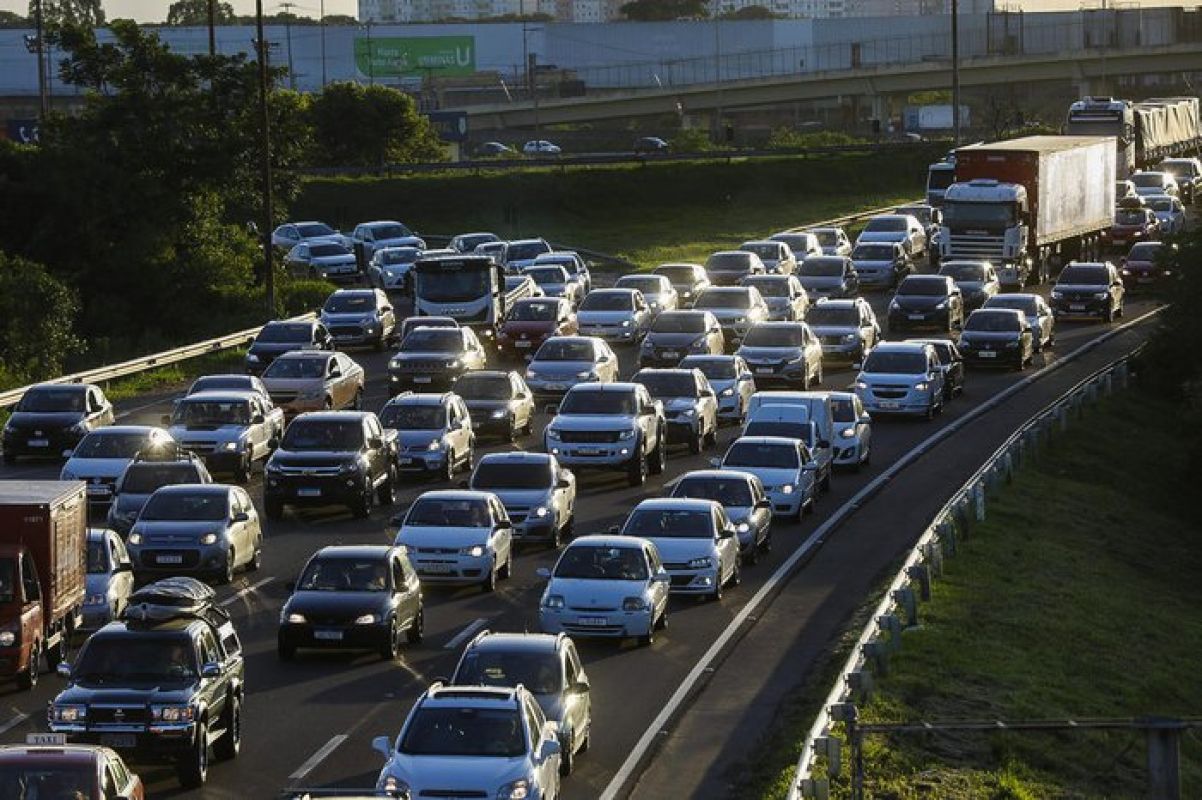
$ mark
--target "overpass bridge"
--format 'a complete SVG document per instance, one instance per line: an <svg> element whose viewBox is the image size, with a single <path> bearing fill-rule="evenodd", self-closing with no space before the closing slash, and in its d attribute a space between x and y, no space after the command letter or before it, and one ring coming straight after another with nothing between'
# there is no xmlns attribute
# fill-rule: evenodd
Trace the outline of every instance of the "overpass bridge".
<svg viewBox="0 0 1202 800"><path fill-rule="evenodd" d="M534 128L538 126L592 122L610 119L671 114L713 114L731 110L763 108L781 104L850 96L863 98L883 108L886 96L951 87L951 60L942 59L900 64L893 64L650 89L619 90L581 97L531 100L464 106L455 110L466 113L472 129ZM1035 54L977 56L960 60L960 84L965 89L1017 83L1022 84L1056 81L1074 84L1081 96L1100 93L1094 88L1118 76L1149 74L1179 74L1202 71L1202 44L1190 42Z"/></svg>

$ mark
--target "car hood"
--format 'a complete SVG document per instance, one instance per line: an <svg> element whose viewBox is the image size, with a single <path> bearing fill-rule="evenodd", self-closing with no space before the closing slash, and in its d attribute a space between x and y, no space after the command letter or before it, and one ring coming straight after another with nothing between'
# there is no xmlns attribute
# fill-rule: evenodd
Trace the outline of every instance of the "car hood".
<svg viewBox="0 0 1202 800"><path fill-rule="evenodd" d="M822 336L843 336L858 333L858 328L854 326L825 325L811 326L815 335Z"/></svg>
<svg viewBox="0 0 1202 800"><path fill-rule="evenodd" d="M1149 271L1159 269L1153 261L1134 260L1129 260L1124 263L1123 267L1129 270L1136 271Z"/></svg>
<svg viewBox="0 0 1202 800"><path fill-rule="evenodd" d="M706 335L702 333L678 333L656 332L652 331L645 337L644 342L658 348L671 347L683 348L692 346L696 342L703 341Z"/></svg>
<svg viewBox="0 0 1202 800"><path fill-rule="evenodd" d="M719 322L731 321L740 317L746 317L751 313L750 309L740 308L710 308L704 309L711 312Z"/></svg>
<svg viewBox="0 0 1202 800"><path fill-rule="evenodd" d="M861 372L857 377L857 381L862 381L871 384L887 384L891 385L904 384L912 384L926 379L924 374L905 373L869 373Z"/></svg>
<svg viewBox="0 0 1202 800"><path fill-rule="evenodd" d="M598 324L619 324L625 320L633 320L634 316L633 312L629 311L579 311L577 316L579 325Z"/></svg>
<svg viewBox="0 0 1202 800"><path fill-rule="evenodd" d="M310 591L298 590L288 600L285 607L288 613L312 614L324 616L329 615L339 617L355 617L368 613L379 613L388 606L389 593L383 591L377 592L355 591Z"/></svg>
<svg viewBox="0 0 1202 800"><path fill-rule="evenodd" d="M895 305L902 310L924 311L933 309L948 300L948 296L904 295L896 295L890 303Z"/></svg>
<svg viewBox="0 0 1202 800"><path fill-rule="evenodd" d="M982 281L957 281L957 285L960 289L962 293L977 293L983 291L986 283Z"/></svg>
<svg viewBox="0 0 1202 800"><path fill-rule="evenodd" d="M1100 293L1109 291L1109 286L1105 284L1058 284L1053 287L1053 291L1079 293Z"/></svg>
<svg viewBox="0 0 1202 800"><path fill-rule="evenodd" d="M397 438L398 444L404 447L424 446L435 440L441 441L444 435L444 431L440 429L409 429L397 431Z"/></svg>
<svg viewBox="0 0 1202 800"><path fill-rule="evenodd" d="M544 335L550 333L556 326L556 322L548 320L549 321L510 321L505 323L502 327L502 332L510 336L525 334Z"/></svg>
<svg viewBox="0 0 1202 800"><path fill-rule="evenodd" d="M869 242L873 243L882 242L902 242L906 241L908 235L904 232L884 231L876 231L872 232L866 231L860 234L857 240L858 243L864 243Z"/></svg>
<svg viewBox="0 0 1202 800"><path fill-rule="evenodd" d="M797 470L789 468L743 467L739 466L723 465L721 469L728 469L758 476L765 488L796 482L799 474Z"/></svg>
<svg viewBox="0 0 1202 800"><path fill-rule="evenodd" d="M561 414L554 417L548 427L560 430L575 431L629 430L634 424L634 416L617 414L611 415L587 415Z"/></svg>
<svg viewBox="0 0 1202 800"><path fill-rule="evenodd" d="M647 580L613 580L552 577L546 591L550 595L557 594L564 597L566 606L608 607L621 608L623 599L629 597L643 597L647 587Z"/></svg>
<svg viewBox="0 0 1202 800"><path fill-rule="evenodd" d="M12 428L21 429L41 429L56 430L66 428L76 424L83 420L85 416L83 412L14 412L9 418L8 423Z"/></svg>
<svg viewBox="0 0 1202 800"><path fill-rule="evenodd" d="M226 524L221 520L146 520L140 519L135 524L133 530L145 537L163 536L182 537L198 537L208 533L223 532Z"/></svg>
<svg viewBox="0 0 1202 800"><path fill-rule="evenodd" d="M77 479L98 478L117 479L132 460L128 458L80 458L72 457L64 465L61 471L72 473Z"/></svg>
<svg viewBox="0 0 1202 800"><path fill-rule="evenodd" d="M663 562L674 563L683 563L695 558L709 557L715 553L714 540L710 537L685 538L671 537L644 537L655 543Z"/></svg>
<svg viewBox="0 0 1202 800"><path fill-rule="evenodd" d="M352 254L341 254L343 255L319 256L311 256L309 263L316 266L337 266L356 263L356 257Z"/></svg>
<svg viewBox="0 0 1202 800"><path fill-rule="evenodd" d="M503 400L474 399L472 400L465 400L465 404L470 412L486 412L501 409L508 409L510 402Z"/></svg>
<svg viewBox="0 0 1202 800"><path fill-rule="evenodd" d="M401 363L412 361L417 361L424 362L433 360L437 361L440 360L445 361L449 364L459 358L461 354L450 353L446 351L406 351L394 353L393 359Z"/></svg>
<svg viewBox="0 0 1202 800"><path fill-rule="evenodd" d="M146 682L127 682L125 686L118 687L73 680L54 700L55 704L84 704L89 705L100 703L125 707L135 707L152 704L188 704L195 696L195 686L188 681Z"/></svg>
<svg viewBox="0 0 1202 800"><path fill-rule="evenodd" d="M216 443L232 441L238 441L249 426L232 424L216 426L193 426L173 425L168 429L171 436L178 442L193 442Z"/></svg>
<svg viewBox="0 0 1202 800"><path fill-rule="evenodd" d="M305 451L301 452L281 450L277 450L269 460L269 465L293 467L314 467L336 466L346 463L352 463L356 461L359 455L358 451L347 452L331 451Z"/></svg>
<svg viewBox="0 0 1202 800"><path fill-rule="evenodd" d="M339 325L350 325L373 324L379 321L375 313L330 313L322 311L321 316L321 320L326 326Z"/></svg>
<svg viewBox="0 0 1202 800"><path fill-rule="evenodd" d="M489 528L467 527L442 527L410 526L406 525L401 528L397 535L396 542L407 546L416 547L460 548L483 544L487 542L491 532Z"/></svg>
<svg viewBox="0 0 1202 800"><path fill-rule="evenodd" d="M378 239L373 242L374 249L379 249L395 247L413 247L425 249L425 241L415 235L382 239Z"/></svg>
<svg viewBox="0 0 1202 800"><path fill-rule="evenodd" d="M528 768L528 761L525 755L511 758L499 757L457 756L418 756L402 754L394 751L383 774L394 774L409 785L414 797L419 797L427 789L478 791L487 792L487 797L492 798L502 785L525 776Z"/></svg>
<svg viewBox="0 0 1202 800"><path fill-rule="evenodd" d="M263 376L263 381L269 392L282 390L301 392L309 391L316 392L322 390L325 384L323 378L284 378Z"/></svg>
<svg viewBox="0 0 1202 800"><path fill-rule="evenodd" d="M491 492L497 496L506 507L526 507L549 506L551 502L550 489L494 489L481 490Z"/></svg>
<svg viewBox="0 0 1202 800"><path fill-rule="evenodd" d="M744 347L739 348L735 353L748 361L759 361L768 360L772 361L783 360L796 360L804 354L803 348L798 346L778 347Z"/></svg>

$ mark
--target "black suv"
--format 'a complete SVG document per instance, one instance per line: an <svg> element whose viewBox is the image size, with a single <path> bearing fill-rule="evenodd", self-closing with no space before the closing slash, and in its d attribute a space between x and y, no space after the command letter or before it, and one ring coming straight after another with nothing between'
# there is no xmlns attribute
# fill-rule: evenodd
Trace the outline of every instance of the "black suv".
<svg viewBox="0 0 1202 800"><path fill-rule="evenodd" d="M245 361L246 371L252 375L260 376L279 355L296 350L334 350L333 339L323 323L315 321L282 320L268 322L259 332L248 350Z"/></svg>
<svg viewBox="0 0 1202 800"><path fill-rule="evenodd" d="M181 785L192 788L204 785L211 755L223 760L238 756L241 741L245 662L241 643L227 613L215 604L214 590L195 579L178 576L147 585L131 596L120 621L111 622L88 639L73 666L62 662L57 669L69 682L47 709L50 731L66 734L70 741L103 745L131 754L132 759L174 763Z"/></svg>
<svg viewBox="0 0 1202 800"><path fill-rule="evenodd" d="M163 486L181 484L206 484L213 483L212 477L203 460L193 453L177 448L165 453L139 453L126 468L115 484L113 499L107 515L107 525L123 538L127 536L150 497L155 491Z"/></svg>
<svg viewBox="0 0 1202 800"><path fill-rule="evenodd" d="M267 519L280 519L286 504L315 506L346 505L357 518L366 518L376 500L385 505L392 505L396 480L397 432L384 429L374 412L329 411L302 414L290 423L279 446L265 465L264 502Z"/></svg>

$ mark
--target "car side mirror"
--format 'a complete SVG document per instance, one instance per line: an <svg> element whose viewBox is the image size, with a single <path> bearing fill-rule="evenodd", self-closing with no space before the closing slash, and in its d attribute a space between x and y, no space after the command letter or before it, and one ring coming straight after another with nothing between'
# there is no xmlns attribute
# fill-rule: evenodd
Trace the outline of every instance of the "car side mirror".
<svg viewBox="0 0 1202 800"><path fill-rule="evenodd" d="M859 416L859 421L863 423L871 423L871 417L868 412L864 412Z"/></svg>
<svg viewBox="0 0 1202 800"><path fill-rule="evenodd" d="M850 367L854 370L861 370L862 368L862 363L860 362L853 362Z"/></svg>
<svg viewBox="0 0 1202 800"><path fill-rule="evenodd" d="M829 440L819 440L817 443L818 448L823 449L827 449L831 447Z"/></svg>
<svg viewBox="0 0 1202 800"><path fill-rule="evenodd" d="M117 563L115 570L117 572L132 572L133 570L132 563L128 560L123 560Z"/></svg>
<svg viewBox="0 0 1202 800"><path fill-rule="evenodd" d="M711 467L718 468L722 467L722 459L717 457L709 459L709 463Z"/></svg>
<svg viewBox="0 0 1202 800"><path fill-rule="evenodd" d="M392 743L388 736L378 736L373 738L372 743L372 749L380 754L386 759L390 759L392 754Z"/></svg>
<svg viewBox="0 0 1202 800"><path fill-rule="evenodd" d="M236 523L249 522L249 514L246 512L240 512L232 516L231 520Z"/></svg>
<svg viewBox="0 0 1202 800"><path fill-rule="evenodd" d="M380 449L384 447L384 443L381 437L373 436L368 439L368 446L372 449Z"/></svg>
<svg viewBox="0 0 1202 800"><path fill-rule="evenodd" d="M59 663L56 668L56 672L61 678L70 679L72 671L71 664L64 661Z"/></svg>
<svg viewBox="0 0 1202 800"><path fill-rule="evenodd" d="M172 419L171 415L165 414L160 417L161 424L168 427L171 423L171 419Z"/></svg>
<svg viewBox="0 0 1202 800"><path fill-rule="evenodd" d="M818 466L815 461L810 461L803 465L803 471L808 472L812 472L817 470Z"/></svg>
<svg viewBox="0 0 1202 800"><path fill-rule="evenodd" d="M211 662L203 665L201 669L201 677L209 679L220 677L223 673L223 670L220 664Z"/></svg>
<svg viewBox="0 0 1202 800"><path fill-rule="evenodd" d="M544 740L539 750L539 757L540 761L544 761L556 755L560 754L561 750L558 740L554 736Z"/></svg>
<svg viewBox="0 0 1202 800"><path fill-rule="evenodd" d="M646 406L641 408L639 412L640 416L651 416L655 414L655 406Z"/></svg>
<svg viewBox="0 0 1202 800"><path fill-rule="evenodd" d="M540 567L536 569L536 576L543 579L551 579L551 572L550 568L544 567Z"/></svg>
<svg viewBox="0 0 1202 800"><path fill-rule="evenodd" d="M73 454L73 450L69 449L62 450L61 457L64 459L70 459Z"/></svg>
<svg viewBox="0 0 1202 800"><path fill-rule="evenodd" d="M263 424L265 421L265 417L262 413L257 413L252 416L251 421L252 424Z"/></svg>
<svg viewBox="0 0 1202 800"><path fill-rule="evenodd" d="M719 531L719 539L726 539L733 538L736 534L736 530L733 528L725 528Z"/></svg>
<svg viewBox="0 0 1202 800"><path fill-rule="evenodd" d="M759 509L771 509L771 502L766 498L761 498L754 503L754 508Z"/></svg>
<svg viewBox="0 0 1202 800"><path fill-rule="evenodd" d="M577 680L569 687L569 691L579 694L587 693L591 690L591 686L587 680Z"/></svg>
<svg viewBox="0 0 1202 800"><path fill-rule="evenodd" d="M701 393L701 397L706 398L716 398L716 393L711 389L703 389Z"/></svg>
<svg viewBox="0 0 1202 800"><path fill-rule="evenodd" d="M561 477L556 480L555 487L557 489L566 489L571 487L571 483L566 477Z"/></svg>

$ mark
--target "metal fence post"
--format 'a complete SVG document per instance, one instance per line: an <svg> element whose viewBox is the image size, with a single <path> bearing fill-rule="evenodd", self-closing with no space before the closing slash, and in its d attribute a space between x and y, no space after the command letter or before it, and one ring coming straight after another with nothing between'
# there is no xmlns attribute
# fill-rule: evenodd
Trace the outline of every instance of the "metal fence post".
<svg viewBox="0 0 1202 800"><path fill-rule="evenodd" d="M894 600L905 610L907 627L912 627L918 625L917 606L917 600L914 592L912 588L908 586L904 586L894 591L893 596Z"/></svg>
<svg viewBox="0 0 1202 800"><path fill-rule="evenodd" d="M958 545L957 538L956 524L951 518L945 518L938 523L936 528L939 540L945 554L950 555L956 554Z"/></svg>
<svg viewBox="0 0 1202 800"><path fill-rule="evenodd" d="M985 500L985 488L984 481L978 481L973 488L973 495L975 510L975 517L977 521L985 521L986 517Z"/></svg>
<svg viewBox="0 0 1202 800"><path fill-rule="evenodd" d="M886 646L891 652L900 649L901 643L902 622L896 614L887 614L882 616L877 620L878 626L889 634Z"/></svg>
<svg viewBox="0 0 1202 800"><path fill-rule="evenodd" d="M919 586L919 597L924 601L929 601L931 597L931 572L929 566L925 564L916 564L908 568L907 573L909 578L917 582Z"/></svg>

